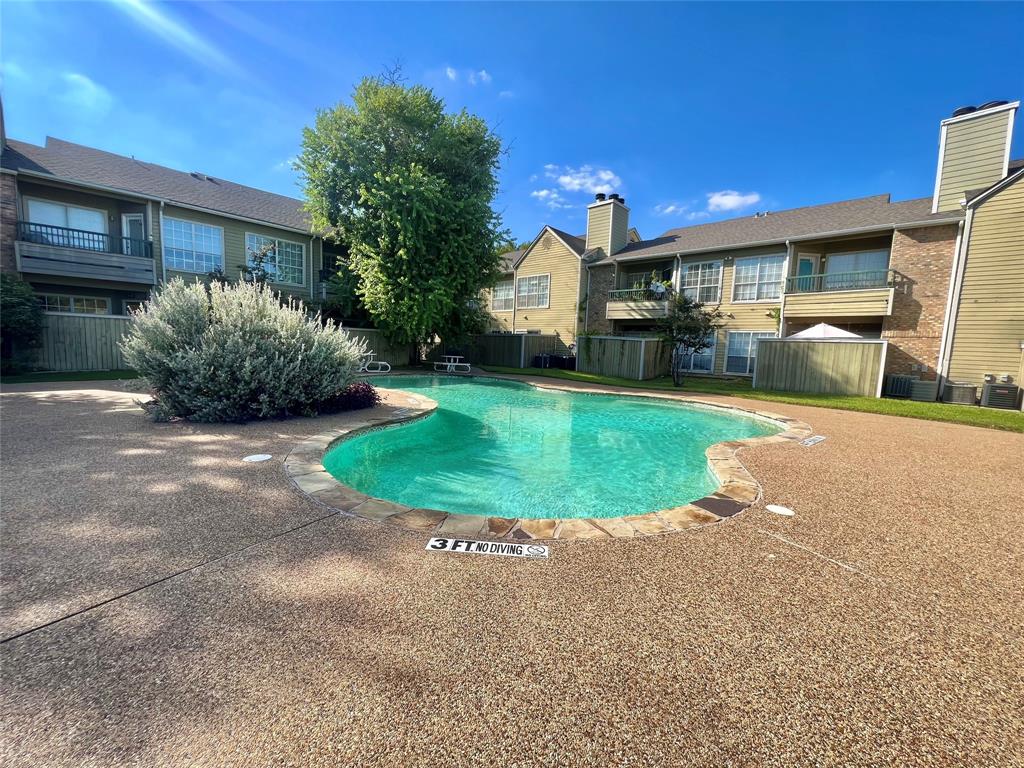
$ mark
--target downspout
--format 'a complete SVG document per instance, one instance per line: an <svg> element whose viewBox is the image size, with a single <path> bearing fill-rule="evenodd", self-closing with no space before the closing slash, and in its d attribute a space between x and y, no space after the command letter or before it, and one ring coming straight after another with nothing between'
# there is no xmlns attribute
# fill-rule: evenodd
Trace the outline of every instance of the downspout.
<svg viewBox="0 0 1024 768"><path fill-rule="evenodd" d="M591 297L591 281L592 275L590 265L586 265L588 279L587 282L587 302L584 317L584 334L586 335L588 331L589 317L589 305Z"/></svg>
<svg viewBox="0 0 1024 768"><path fill-rule="evenodd" d="M792 243L788 238L785 243L787 254L783 272L784 276L780 304L777 332L778 338L784 338L784 330L785 326L784 315L785 301L787 293L786 288L788 282L790 265L792 262Z"/></svg>
<svg viewBox="0 0 1024 768"><path fill-rule="evenodd" d="M313 247L314 243L314 235L310 234L310 246L309 250L310 258L310 296L311 300L315 300L315 292L316 278L318 274L315 268L314 257L314 251ZM321 257L322 255L322 245L321 247Z"/></svg>
<svg viewBox="0 0 1024 768"><path fill-rule="evenodd" d="M513 302L512 317L511 332L515 334L516 328L517 304L518 291L517 290L517 270L513 268Z"/></svg>
<svg viewBox="0 0 1024 768"><path fill-rule="evenodd" d="M950 279L937 364L937 374L938 390L941 396L948 373L956 319L959 307L963 276L968 248L974 209L968 207L966 219L959 224Z"/></svg>
<svg viewBox="0 0 1024 768"><path fill-rule="evenodd" d="M167 281L166 271L166 261L164 258L163 247L164 225L164 210L165 202L160 200L159 220L160 230L160 244L161 242L160 254L162 277L162 281L165 285Z"/></svg>

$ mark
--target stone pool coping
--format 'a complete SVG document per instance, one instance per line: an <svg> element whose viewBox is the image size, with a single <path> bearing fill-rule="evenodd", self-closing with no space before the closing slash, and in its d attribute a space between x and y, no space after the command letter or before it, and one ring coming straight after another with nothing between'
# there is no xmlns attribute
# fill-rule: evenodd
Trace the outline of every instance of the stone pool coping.
<svg viewBox="0 0 1024 768"><path fill-rule="evenodd" d="M525 519L451 513L440 510L416 508L364 494L338 481L324 469L322 458L335 443L368 430L422 418L436 410L437 402L422 395L389 388L402 406L389 414L369 417L344 427L323 432L300 443L285 457L284 470L299 492L342 514L380 522L424 533L462 537L476 536L518 541L622 538L664 534L710 525L734 517L760 499L762 488L737 457L738 451L745 447L802 440L814 433L807 423L775 413L723 404L692 397L648 392L623 392L618 389L539 383L510 376L497 375L488 377L514 380L542 389L580 393L643 397L691 404L774 421L785 429L781 433L713 444L705 450L709 467L721 483L713 493L680 506L642 514L607 518L571 518Z"/></svg>

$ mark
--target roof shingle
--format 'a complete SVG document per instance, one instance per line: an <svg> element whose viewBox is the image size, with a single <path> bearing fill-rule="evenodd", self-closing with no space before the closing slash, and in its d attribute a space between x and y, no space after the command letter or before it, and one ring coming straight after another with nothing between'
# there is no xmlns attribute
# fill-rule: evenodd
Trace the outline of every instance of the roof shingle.
<svg viewBox="0 0 1024 768"><path fill-rule="evenodd" d="M149 198L163 200L306 232L310 231L310 223L301 200L198 174L192 174L50 137L47 137L44 147L9 139L3 153L3 168L48 175L61 179L120 190Z"/></svg>

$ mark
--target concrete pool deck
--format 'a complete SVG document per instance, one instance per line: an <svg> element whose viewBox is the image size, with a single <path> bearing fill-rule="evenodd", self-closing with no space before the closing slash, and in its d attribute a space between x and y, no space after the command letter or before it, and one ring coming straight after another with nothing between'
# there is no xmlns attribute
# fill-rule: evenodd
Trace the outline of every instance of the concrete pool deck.
<svg viewBox="0 0 1024 768"><path fill-rule="evenodd" d="M117 383L5 385L2 403L2 625L3 644L0 761L9 766L372 765L939 765L1006 766L1024 762L1024 606L1021 601L1024 434L772 403L771 410L809 423L828 440L807 449L795 443L746 448L742 461L764 488L764 498L733 521L680 535L549 543L552 558L541 561L425 552L426 534L332 513L296 493L283 473L284 456L303 439L365 419L370 412L250 425L151 424ZM786 519L763 511L764 502L788 505L797 515ZM261 465L240 461L253 452L274 455ZM758 409L753 400L699 397ZM381 417L403 406L395 401L371 415Z"/></svg>

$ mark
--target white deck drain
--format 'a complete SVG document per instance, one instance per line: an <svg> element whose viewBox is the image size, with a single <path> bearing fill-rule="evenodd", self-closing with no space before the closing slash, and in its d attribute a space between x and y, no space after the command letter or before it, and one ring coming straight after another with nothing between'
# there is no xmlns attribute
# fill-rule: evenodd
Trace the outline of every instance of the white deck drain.
<svg viewBox="0 0 1024 768"><path fill-rule="evenodd" d="M272 458L272 455L268 454L255 454L244 457L243 460L245 462L253 463L266 461Z"/></svg>
<svg viewBox="0 0 1024 768"><path fill-rule="evenodd" d="M794 511L781 505L770 504L766 506L766 510L775 514L786 516L793 516L795 515Z"/></svg>

